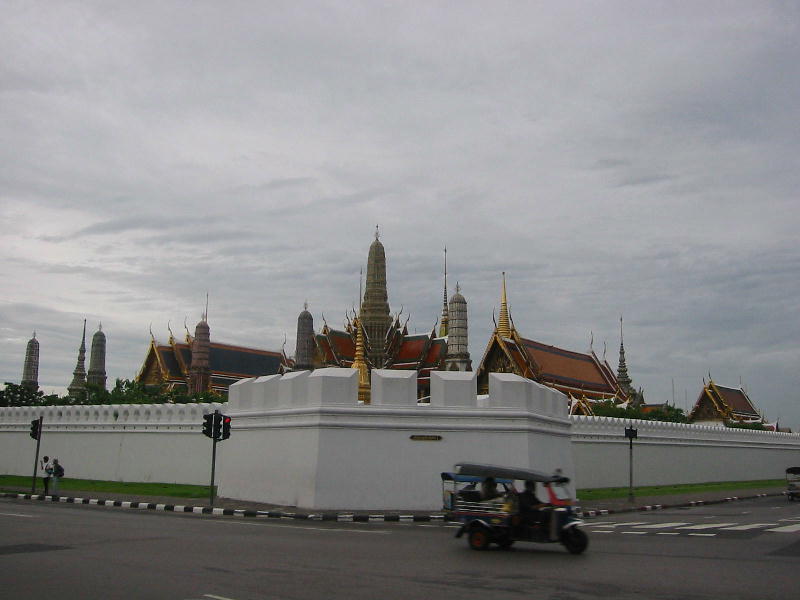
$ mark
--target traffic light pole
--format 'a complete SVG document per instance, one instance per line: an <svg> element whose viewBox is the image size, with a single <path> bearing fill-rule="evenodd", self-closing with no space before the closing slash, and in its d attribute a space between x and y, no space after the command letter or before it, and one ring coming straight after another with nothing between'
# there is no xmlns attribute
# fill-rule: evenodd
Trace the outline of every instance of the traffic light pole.
<svg viewBox="0 0 800 600"><path fill-rule="evenodd" d="M214 499L215 495L214 491L215 477L215 467L216 457L217 437L215 434L212 438L213 445L212 446L212 459L211 472L210 491L209 490L210 497L210 507L213 508L214 504ZM214 423L218 422L217 414L219 414L219 410L215 410L214 415Z"/></svg>
<svg viewBox="0 0 800 600"><path fill-rule="evenodd" d="M32 480L31 495L35 494L36 480L36 476L39 459L40 445L41 438L42 434L42 430L43 416L40 416L38 424L38 434L36 440L37 441L35 457Z"/></svg>

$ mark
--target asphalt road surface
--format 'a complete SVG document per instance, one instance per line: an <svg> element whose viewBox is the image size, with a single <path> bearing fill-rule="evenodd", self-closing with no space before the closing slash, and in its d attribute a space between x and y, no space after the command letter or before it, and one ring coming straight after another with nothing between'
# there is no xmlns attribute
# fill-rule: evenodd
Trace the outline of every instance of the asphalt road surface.
<svg viewBox="0 0 800 600"><path fill-rule="evenodd" d="M447 524L413 524L306 522L166 513L143 510L0 499L0 598L214 600L256 600L457 598L646 599L795 598L800 590L800 502L769 498L703 507L618 515L586 521L591 546L584 555L572 556L559 545L516 544L512 550L471 551L463 538L454 540L455 527Z"/></svg>

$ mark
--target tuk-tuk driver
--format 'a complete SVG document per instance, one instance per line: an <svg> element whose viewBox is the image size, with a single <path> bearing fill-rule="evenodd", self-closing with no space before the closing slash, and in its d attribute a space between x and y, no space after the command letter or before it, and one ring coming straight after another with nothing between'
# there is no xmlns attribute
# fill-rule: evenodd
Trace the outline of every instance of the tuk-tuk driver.
<svg viewBox="0 0 800 600"><path fill-rule="evenodd" d="M524 486L524 491L519 494L518 499L519 512L527 524L532 524L540 521L540 510L545 504L538 499L535 493L535 481L526 480Z"/></svg>
<svg viewBox="0 0 800 600"><path fill-rule="evenodd" d="M493 477L487 477L481 484L481 500L490 500L496 498L501 495L498 491L497 487L497 483Z"/></svg>

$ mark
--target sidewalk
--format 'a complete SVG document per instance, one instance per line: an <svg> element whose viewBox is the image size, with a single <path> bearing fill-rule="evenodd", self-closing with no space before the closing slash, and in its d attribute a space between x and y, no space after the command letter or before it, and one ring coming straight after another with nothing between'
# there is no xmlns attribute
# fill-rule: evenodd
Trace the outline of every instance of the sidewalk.
<svg viewBox="0 0 800 600"><path fill-rule="evenodd" d="M216 497L213 510L209 505L209 498L185 498L133 495L67 490L59 497L35 495L31 496L28 489L5 486L6 490L13 490L17 493L0 493L0 497L30 499L36 501L51 501L101 505L175 512L305 520L344 521L367 522L371 521L420 522L445 521L447 516L441 511L386 511L310 510L264 503ZM687 507L703 504L713 504L754 498L783 496L784 487L767 487L685 494L635 497L633 504L625 498L578 502L583 516L589 518L609 514Z"/></svg>

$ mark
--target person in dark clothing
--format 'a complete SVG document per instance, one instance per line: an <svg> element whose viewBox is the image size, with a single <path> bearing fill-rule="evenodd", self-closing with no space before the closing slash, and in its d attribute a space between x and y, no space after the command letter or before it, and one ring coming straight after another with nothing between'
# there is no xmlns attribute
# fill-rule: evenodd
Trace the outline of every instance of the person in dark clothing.
<svg viewBox="0 0 800 600"><path fill-rule="evenodd" d="M523 518L525 523L530 525L541 522L541 509L545 504L538 499L535 493L535 481L526 481L524 491L519 494L518 499L519 512Z"/></svg>

